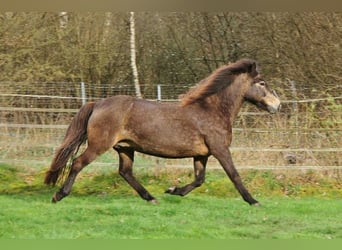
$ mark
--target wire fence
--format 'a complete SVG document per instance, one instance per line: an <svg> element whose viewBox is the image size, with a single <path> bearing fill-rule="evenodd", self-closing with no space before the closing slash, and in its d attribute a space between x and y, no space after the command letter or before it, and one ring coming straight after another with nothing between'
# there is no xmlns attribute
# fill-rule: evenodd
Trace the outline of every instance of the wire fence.
<svg viewBox="0 0 342 250"><path fill-rule="evenodd" d="M234 124L232 152L237 168L274 168L278 169L293 167L304 169L342 169L342 98L342 85L328 86L332 91L328 93L316 92L309 96L305 90L308 85L300 84L301 88L296 87L294 80L282 84L282 89L278 93L282 101L282 111L275 115L260 111L251 105L244 105ZM56 149L60 144L64 136L65 131L72 118L83 103L115 95L134 95L135 91L131 85L100 85L76 82L50 83L24 83L2 82L0 88L0 161L7 163L38 165L48 165ZM161 101L177 101L179 95L186 92L191 86L187 85L159 85L155 86L142 86L142 93L146 99ZM143 166L153 164L158 165L191 166L191 160L169 160L140 155L137 165ZM112 165L118 160L111 153L107 153L93 164L96 165ZM216 168L219 164L211 159L211 165Z"/></svg>

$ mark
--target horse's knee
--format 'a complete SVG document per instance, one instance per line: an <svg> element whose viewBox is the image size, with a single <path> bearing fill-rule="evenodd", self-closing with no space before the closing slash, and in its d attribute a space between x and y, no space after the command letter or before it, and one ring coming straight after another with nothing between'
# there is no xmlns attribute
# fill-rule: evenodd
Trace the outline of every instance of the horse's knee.
<svg viewBox="0 0 342 250"><path fill-rule="evenodd" d="M118 172L121 177L125 177L126 174L127 173L121 170L118 171Z"/></svg>
<svg viewBox="0 0 342 250"><path fill-rule="evenodd" d="M119 175L123 178L128 182L130 183L133 177L133 172L128 170L119 170Z"/></svg>
<svg viewBox="0 0 342 250"><path fill-rule="evenodd" d="M122 161L120 164L118 172L119 172L120 176L124 177L127 176L131 176L133 175L132 164L131 162Z"/></svg>

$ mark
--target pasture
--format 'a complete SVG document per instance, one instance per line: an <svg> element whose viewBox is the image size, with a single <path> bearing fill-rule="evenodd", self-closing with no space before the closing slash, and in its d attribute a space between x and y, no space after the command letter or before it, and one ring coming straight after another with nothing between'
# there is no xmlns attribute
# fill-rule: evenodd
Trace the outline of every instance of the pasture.
<svg viewBox="0 0 342 250"><path fill-rule="evenodd" d="M205 184L186 197L171 196L162 192L171 184L177 182L186 182L192 178L192 169L137 168L136 175L160 202L156 205L143 201L116 172L89 170L80 175L70 196L57 204L50 203L51 197L56 188L42 185L45 168L36 169L20 168L2 164L0 181L0 238L5 239L203 239L342 239L342 226L340 218L342 208L340 171L325 172L301 171L283 172L247 170L240 172L246 185L261 203L262 207L253 207L246 204L240 197L222 170L209 170Z"/></svg>

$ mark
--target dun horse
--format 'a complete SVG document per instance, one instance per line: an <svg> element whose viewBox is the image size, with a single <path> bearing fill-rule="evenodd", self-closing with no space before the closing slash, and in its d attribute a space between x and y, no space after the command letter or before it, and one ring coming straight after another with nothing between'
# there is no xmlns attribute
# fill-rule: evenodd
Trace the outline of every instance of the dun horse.
<svg viewBox="0 0 342 250"><path fill-rule="evenodd" d="M259 74L255 61L248 59L243 59L221 67L214 72L183 96L178 103L163 103L145 100L123 95L110 97L96 102L90 102L83 105L70 124L62 144L57 151L50 167L46 174L45 183L54 185L66 173L67 177L59 191L54 194L52 201L57 202L69 194L78 173L87 165L109 149L113 148L119 154L119 173L142 198L150 202L156 202L155 198L142 186L134 176L132 170L135 151L155 156L169 158L181 158L192 157L194 161L194 181L182 187L172 187L166 190L166 193L184 196L204 183L207 159L211 155L217 159L243 199L250 204L258 205L258 201L254 199L245 187L233 163L229 147L232 140L232 125L244 101L250 102L262 109L274 113L280 108L280 102L276 94L269 89L266 83ZM87 147L84 152L69 164L69 160L76 155L79 147L87 141Z"/></svg>

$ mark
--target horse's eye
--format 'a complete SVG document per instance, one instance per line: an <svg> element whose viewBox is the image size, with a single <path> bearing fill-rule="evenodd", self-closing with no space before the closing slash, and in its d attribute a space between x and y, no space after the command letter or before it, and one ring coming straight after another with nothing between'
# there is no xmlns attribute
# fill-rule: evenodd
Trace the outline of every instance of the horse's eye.
<svg viewBox="0 0 342 250"><path fill-rule="evenodd" d="M257 82L260 84L258 85L264 86L267 84L263 81Z"/></svg>

